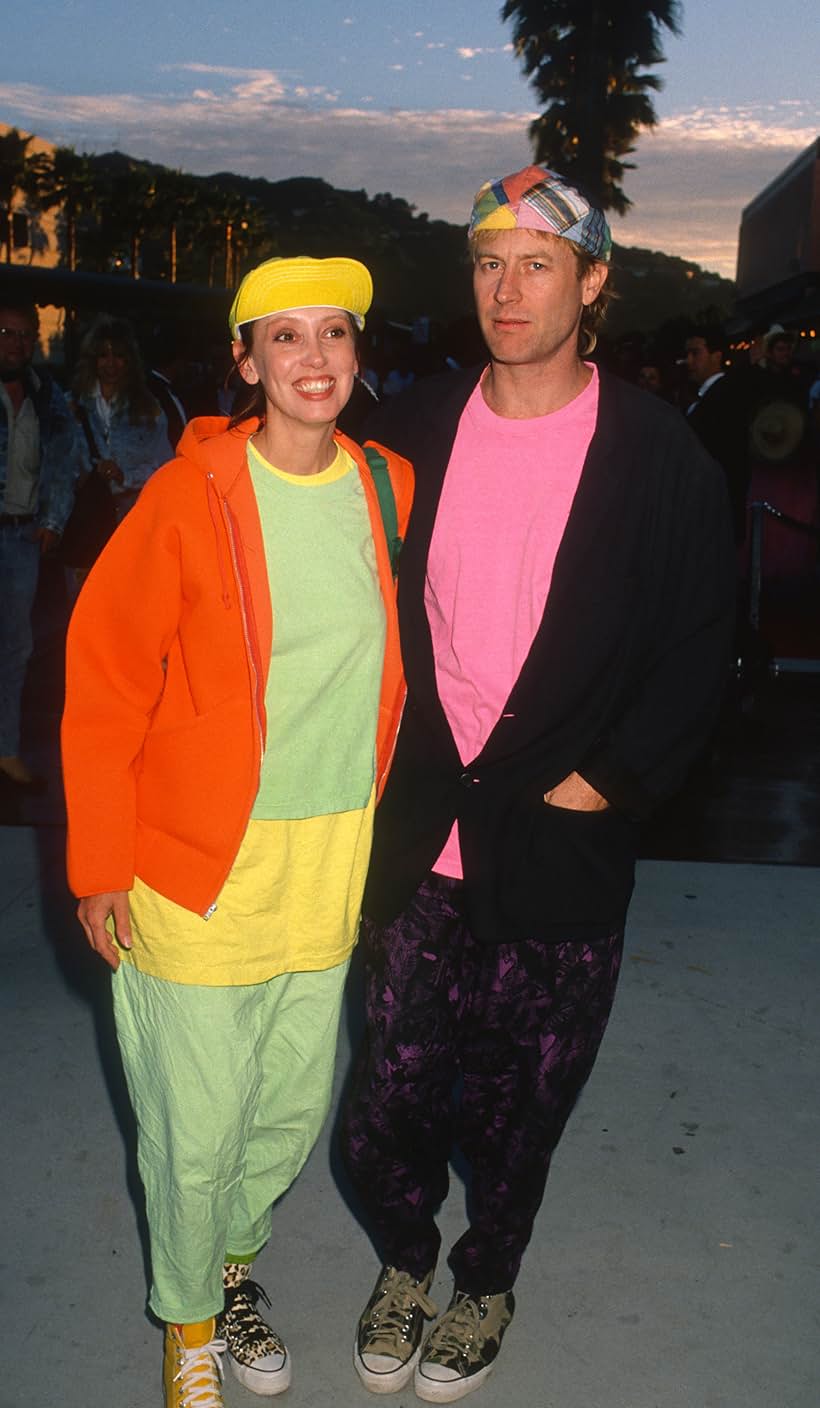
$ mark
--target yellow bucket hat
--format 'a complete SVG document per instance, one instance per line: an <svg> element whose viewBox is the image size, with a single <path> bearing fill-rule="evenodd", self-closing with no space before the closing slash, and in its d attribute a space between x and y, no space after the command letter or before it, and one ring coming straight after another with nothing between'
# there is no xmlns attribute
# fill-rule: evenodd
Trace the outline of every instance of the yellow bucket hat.
<svg viewBox="0 0 820 1408"><path fill-rule="evenodd" d="M244 277L235 297L229 316L231 336L236 339L240 326L274 314L304 308L329 307L350 313L360 330L364 328L365 316L372 302L373 291L372 278L367 268L359 261L347 258L330 258L322 259L301 256L289 258L273 258L256 267Z"/></svg>

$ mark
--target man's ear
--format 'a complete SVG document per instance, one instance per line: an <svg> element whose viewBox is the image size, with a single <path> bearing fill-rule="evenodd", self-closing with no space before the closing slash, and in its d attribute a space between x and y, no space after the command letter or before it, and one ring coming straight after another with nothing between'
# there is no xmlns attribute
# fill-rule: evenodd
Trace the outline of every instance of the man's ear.
<svg viewBox="0 0 820 1408"><path fill-rule="evenodd" d="M585 272L582 278L582 301L584 306L589 306L594 303L604 286L608 277L609 269L607 264L599 261L589 267Z"/></svg>

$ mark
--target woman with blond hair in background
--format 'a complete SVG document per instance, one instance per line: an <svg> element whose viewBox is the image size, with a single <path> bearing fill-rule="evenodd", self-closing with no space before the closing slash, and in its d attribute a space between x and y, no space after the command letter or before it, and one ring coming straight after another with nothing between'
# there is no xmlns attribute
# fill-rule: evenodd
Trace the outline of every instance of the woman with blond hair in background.
<svg viewBox="0 0 820 1408"><path fill-rule="evenodd" d="M154 471L172 457L166 418L158 402L148 389L138 347L131 326L123 319L102 316L96 320L84 337L72 386L72 404L83 434L85 471L96 473L108 485L113 497L116 519L119 523L133 505L141 489Z"/></svg>

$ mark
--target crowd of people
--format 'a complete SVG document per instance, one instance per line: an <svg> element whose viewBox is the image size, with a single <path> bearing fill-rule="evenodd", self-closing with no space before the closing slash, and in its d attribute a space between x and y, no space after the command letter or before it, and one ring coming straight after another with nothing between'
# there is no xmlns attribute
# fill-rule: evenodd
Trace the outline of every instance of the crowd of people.
<svg viewBox="0 0 820 1408"><path fill-rule="evenodd" d="M0 590L4 607L0 619L0 785L20 791L42 790L45 782L22 757L22 708L26 672L33 650L32 617L43 557L64 567L67 599L72 602L100 551L132 507L152 473L172 458L190 414L170 379L185 365L176 353L173 332L157 329L143 352L128 319L100 314L87 327L72 371L60 381L37 360L39 315L33 303L5 299L0 307ZM221 372L189 381L191 408L217 413L230 358L222 349Z"/></svg>
<svg viewBox="0 0 820 1408"><path fill-rule="evenodd" d="M765 369L725 372L725 343L713 328L694 329L682 351L693 394L675 406L661 367L645 359L632 384L593 359L609 293L611 235L603 213L556 173L534 165L480 187L470 215L469 243L476 313L487 352L478 364L417 378L408 364L363 391L362 334L374 291L368 269L354 258L274 258L249 272L235 295L228 333L236 390L225 413L187 419L169 361L145 369L129 326L102 317L88 330L68 395L34 365L36 310L0 308L1 769L10 787L35 783L21 753L20 709L39 559L70 538L77 514L96 524L66 564L78 593L68 631L63 767L68 816L68 873L85 939L110 968L116 1029L136 1121L151 1251L150 1309L165 1326L163 1385L165 1408L221 1408L223 1362L250 1393L274 1397L291 1384L292 1356L253 1268L272 1232L274 1206L307 1159L329 1107L338 1022L353 944L362 944L367 1025L341 1122L343 1161L382 1266L357 1322L352 1366L366 1390L450 1403L480 1388L493 1369L515 1310L514 1288L562 1132L597 1056L616 991L641 819L677 789L708 740L722 700L735 624L736 546L743 533L756 376L776 378L786 401L796 388L781 332L766 339ZM441 1238L436 1222L456 1144L469 1165L470 1226L447 1255L453 1292L443 1308L433 1300Z"/></svg>
<svg viewBox="0 0 820 1408"><path fill-rule="evenodd" d="M725 326L712 321L692 326L677 359L670 366L644 346L629 349L624 370L639 386L679 407L711 455L725 470L737 543L742 544L747 534L747 508L752 464L755 458L777 463L790 460L811 445L820 446L820 368L810 360L796 360L797 336L778 323L753 332L743 347L733 349Z"/></svg>

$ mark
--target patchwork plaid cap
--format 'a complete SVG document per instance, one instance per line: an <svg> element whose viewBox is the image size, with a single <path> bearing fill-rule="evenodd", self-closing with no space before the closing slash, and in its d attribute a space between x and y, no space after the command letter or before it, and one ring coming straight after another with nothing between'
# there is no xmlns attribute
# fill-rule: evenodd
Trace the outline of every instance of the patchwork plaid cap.
<svg viewBox="0 0 820 1408"><path fill-rule="evenodd" d="M242 281L233 302L229 317L231 336L236 339L240 326L280 312L290 312L298 309L327 307L350 313L361 331L373 297L372 278L367 268L357 260L346 258L317 258L299 256L271 258L250 271Z"/></svg>
<svg viewBox="0 0 820 1408"><path fill-rule="evenodd" d="M610 260L612 243L610 229L602 211L592 206L580 192L556 173L542 165L532 165L503 178L485 182L476 194L470 220L469 235L485 230L499 230L517 228L541 230L573 241L596 259L606 263Z"/></svg>

